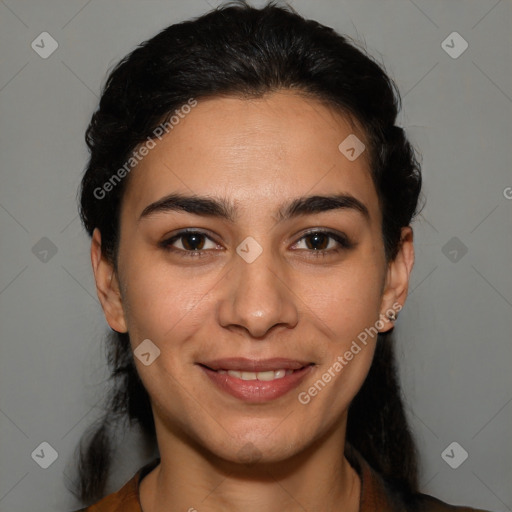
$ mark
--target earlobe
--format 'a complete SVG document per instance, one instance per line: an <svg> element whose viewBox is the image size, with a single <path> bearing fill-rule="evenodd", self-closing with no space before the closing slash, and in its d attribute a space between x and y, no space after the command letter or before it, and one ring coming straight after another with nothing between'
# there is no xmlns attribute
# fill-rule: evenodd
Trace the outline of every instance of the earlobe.
<svg viewBox="0 0 512 512"><path fill-rule="evenodd" d="M413 232L411 226L402 227L400 245L397 254L394 260L389 263L386 280L381 303L381 316L385 325L379 332L386 332L393 328L395 320L403 306L407 297L410 277L414 263Z"/></svg>
<svg viewBox="0 0 512 512"><path fill-rule="evenodd" d="M91 259L96 285L97 293L107 322L112 329L118 332L125 333L127 329L117 275L112 265L102 253L101 246L101 233L97 227L93 232L91 244Z"/></svg>

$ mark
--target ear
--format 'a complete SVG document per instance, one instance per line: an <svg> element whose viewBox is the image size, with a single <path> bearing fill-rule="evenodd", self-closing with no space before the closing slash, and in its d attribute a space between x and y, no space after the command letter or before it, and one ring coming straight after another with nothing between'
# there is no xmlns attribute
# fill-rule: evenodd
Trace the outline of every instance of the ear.
<svg viewBox="0 0 512 512"><path fill-rule="evenodd" d="M93 233L91 245L91 259L96 285L97 294L104 312L107 322L112 329L118 332L126 333L127 330L119 287L118 278L112 264L103 256L101 248L101 233L97 227Z"/></svg>
<svg viewBox="0 0 512 512"><path fill-rule="evenodd" d="M383 328L378 332L386 332L393 328L394 324L394 320L388 318L388 313L394 312L396 316L403 306L407 297L410 277L414 262L413 232L411 226L402 227L400 244L398 252L394 260L389 263L381 303L381 314L380 318L384 324Z"/></svg>

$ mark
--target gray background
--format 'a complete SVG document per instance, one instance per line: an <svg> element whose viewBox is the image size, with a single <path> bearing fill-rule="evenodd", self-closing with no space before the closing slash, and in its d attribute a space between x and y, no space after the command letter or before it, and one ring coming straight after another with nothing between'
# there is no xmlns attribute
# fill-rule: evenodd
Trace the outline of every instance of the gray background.
<svg viewBox="0 0 512 512"><path fill-rule="evenodd" d="M396 80L404 99L400 122L422 154L427 205L415 224L417 258L409 300L397 323L398 356L408 411L422 455L422 489L444 500L501 511L512 510L512 399L511 346L512 290L511 174L512 92L512 3L508 0L400 0L388 1L296 0L291 4L303 15L314 18L360 40ZM0 360L0 511L9 512L70 510L78 505L63 484L70 473L74 447L88 424L101 414L97 404L104 390L106 374L102 339L108 330L96 296L89 256L89 242L78 221L75 196L87 155L83 137L108 69L136 45L170 23L203 13L216 3L212 1L0 0L0 104L1 142L0 217L1 237L0 260L1 355ZM147 457L136 448L136 432L124 439L120 468L111 483L111 491L134 473ZM45 440L58 452L58 458L47 470L40 467L30 455ZM468 460L453 470L440 455L454 440L469 453ZM43 60L30 46L46 30L60 45L52 55ZM470 44L458 58L452 58L440 44L455 30ZM449 453L452 462L460 457L460 447ZM457 51L461 42L445 42Z"/></svg>

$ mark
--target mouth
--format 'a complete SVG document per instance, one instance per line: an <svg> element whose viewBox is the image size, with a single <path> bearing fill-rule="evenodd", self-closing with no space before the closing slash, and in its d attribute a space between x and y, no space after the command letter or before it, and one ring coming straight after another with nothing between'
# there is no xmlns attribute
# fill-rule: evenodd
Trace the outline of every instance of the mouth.
<svg viewBox="0 0 512 512"><path fill-rule="evenodd" d="M217 373L222 374L226 374L232 377L235 377L247 381L253 380L266 381L270 381L282 378L287 375L291 375L295 370L277 369L279 370L272 370L260 372L252 372L233 370L217 370Z"/></svg>
<svg viewBox="0 0 512 512"><path fill-rule="evenodd" d="M218 389L244 401L261 403L276 399L286 394L299 385L306 376L312 370L314 363L303 361L280 358L276 358L264 360L253 360L242 358L229 358L210 361L198 364Z"/></svg>

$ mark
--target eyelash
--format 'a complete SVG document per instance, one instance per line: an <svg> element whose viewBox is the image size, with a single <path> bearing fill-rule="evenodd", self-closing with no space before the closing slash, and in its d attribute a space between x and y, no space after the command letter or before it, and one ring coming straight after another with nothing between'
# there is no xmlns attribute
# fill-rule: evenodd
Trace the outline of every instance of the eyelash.
<svg viewBox="0 0 512 512"><path fill-rule="evenodd" d="M353 248L355 244L349 241L347 237L331 231L317 229L306 233L293 245L295 245L304 239L313 235L318 234L325 235L334 240L340 245L335 249L324 249L318 250L310 249L306 249L314 257L325 257L331 254L336 254L343 250L348 250ZM176 253L183 257L203 257L209 250L189 250L177 249L171 246L173 243L186 235L194 234L203 236L215 243L216 243L213 239L201 231L193 230L184 230L179 232L175 235L168 239L163 241L159 245L166 251Z"/></svg>

